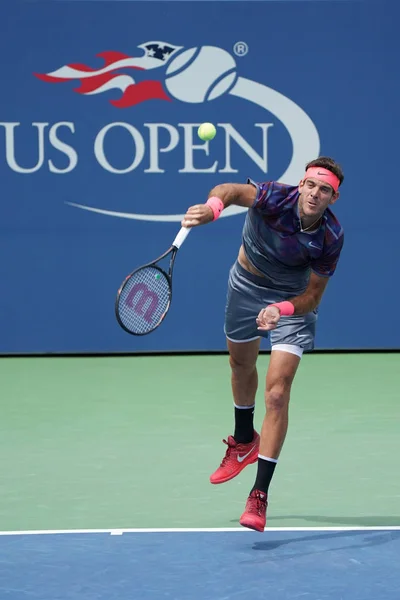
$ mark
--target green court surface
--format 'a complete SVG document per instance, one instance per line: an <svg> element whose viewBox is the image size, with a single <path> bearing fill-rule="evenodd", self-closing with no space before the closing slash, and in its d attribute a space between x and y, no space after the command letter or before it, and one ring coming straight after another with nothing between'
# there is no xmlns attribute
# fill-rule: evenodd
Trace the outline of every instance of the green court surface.
<svg viewBox="0 0 400 600"><path fill-rule="evenodd" d="M221 440L232 433L233 415L228 356L149 356L62 358L1 358L0 365L2 387L0 433L0 531L57 529L193 527L236 527L257 469L254 464L232 481L216 487L209 484L209 474L217 467L226 449ZM288 436L271 486L267 525L277 527L320 526L400 526L399 432L400 414L400 354L311 354L303 357L293 388ZM263 380L270 355L262 354L258 360L260 384L257 400L256 422L259 429L263 414Z"/></svg>

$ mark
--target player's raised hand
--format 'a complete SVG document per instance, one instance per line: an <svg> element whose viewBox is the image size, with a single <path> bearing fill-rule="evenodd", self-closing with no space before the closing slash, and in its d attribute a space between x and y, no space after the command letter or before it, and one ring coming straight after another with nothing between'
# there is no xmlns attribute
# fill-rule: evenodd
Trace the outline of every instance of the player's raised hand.
<svg viewBox="0 0 400 600"><path fill-rule="evenodd" d="M181 223L183 227L192 227L209 223L214 220L214 215L213 211L209 205L205 204L199 204L190 207L187 211Z"/></svg>
<svg viewBox="0 0 400 600"><path fill-rule="evenodd" d="M281 315L279 309L275 306L271 305L261 310L256 320L258 326L258 330L268 331L276 328Z"/></svg>

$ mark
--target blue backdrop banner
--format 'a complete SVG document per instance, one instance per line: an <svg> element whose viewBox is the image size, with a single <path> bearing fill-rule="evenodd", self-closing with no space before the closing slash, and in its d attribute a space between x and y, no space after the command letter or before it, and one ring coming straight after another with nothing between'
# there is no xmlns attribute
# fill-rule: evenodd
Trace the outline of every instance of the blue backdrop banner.
<svg viewBox="0 0 400 600"><path fill-rule="evenodd" d="M400 214L399 202L393 191L398 160L399 39L397 29L399 10L394 3L326 2L14 2L2 7L1 31L2 81L0 134L2 295L0 308L2 353L181 351L225 350L223 323L228 271L238 252L245 213L242 208L229 208L216 223L192 231L177 255L172 306L162 326L149 336L132 337L120 328L114 316L115 293L124 278L132 269L158 256L172 243L188 205L204 202L210 189L217 183L277 180L296 185L304 172L305 163L321 154L333 156L344 167L345 180L335 212L345 228L345 245L337 271L321 303L316 348L398 348L400 344L400 319L384 318L385 303L400 295L395 266L399 253L396 240ZM214 122L218 133L212 142L201 142L196 132L199 123Z"/></svg>

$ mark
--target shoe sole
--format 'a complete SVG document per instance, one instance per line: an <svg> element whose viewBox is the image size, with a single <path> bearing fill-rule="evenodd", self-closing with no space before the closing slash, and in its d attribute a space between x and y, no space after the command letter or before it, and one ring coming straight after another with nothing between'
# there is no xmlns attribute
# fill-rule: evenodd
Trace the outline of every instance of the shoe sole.
<svg viewBox="0 0 400 600"><path fill-rule="evenodd" d="M265 528L264 526L262 529L258 528L255 526L248 523L243 522L239 521L240 525L246 528L259 532L264 532Z"/></svg>
<svg viewBox="0 0 400 600"><path fill-rule="evenodd" d="M239 471L235 473L217 481L211 481L211 477L210 479L210 483L214 485L216 485L224 483L234 478L242 472L245 467L258 461L258 449L257 451L257 455L252 459L245 462Z"/></svg>

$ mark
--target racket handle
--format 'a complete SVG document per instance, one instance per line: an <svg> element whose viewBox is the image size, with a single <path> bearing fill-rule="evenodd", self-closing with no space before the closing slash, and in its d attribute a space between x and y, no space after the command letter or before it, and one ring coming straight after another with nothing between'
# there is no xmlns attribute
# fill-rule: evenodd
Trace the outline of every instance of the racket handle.
<svg viewBox="0 0 400 600"><path fill-rule="evenodd" d="M178 233L175 239L172 244L175 248L179 249L182 244L183 243L190 232L191 228L182 227Z"/></svg>

